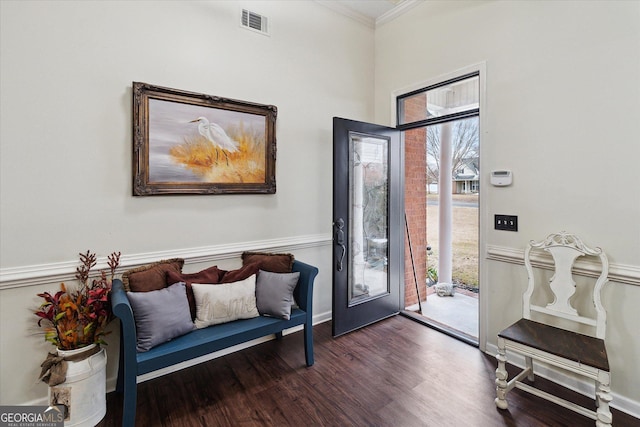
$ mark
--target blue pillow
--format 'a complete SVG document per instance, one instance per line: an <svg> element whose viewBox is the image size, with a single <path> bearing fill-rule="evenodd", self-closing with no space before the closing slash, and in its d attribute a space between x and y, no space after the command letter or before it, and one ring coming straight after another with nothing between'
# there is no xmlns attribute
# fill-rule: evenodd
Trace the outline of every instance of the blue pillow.
<svg viewBox="0 0 640 427"><path fill-rule="evenodd" d="M185 283L179 282L163 289L146 292L128 292L127 296L132 307L136 325L137 345L137 352L145 352L158 345L185 334L194 329L194 324L192 320L187 299Z"/></svg>

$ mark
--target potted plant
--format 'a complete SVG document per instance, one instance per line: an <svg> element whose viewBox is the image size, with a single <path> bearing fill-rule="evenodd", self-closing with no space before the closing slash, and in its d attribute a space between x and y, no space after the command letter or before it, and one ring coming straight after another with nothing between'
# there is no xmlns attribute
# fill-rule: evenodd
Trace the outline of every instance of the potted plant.
<svg viewBox="0 0 640 427"><path fill-rule="evenodd" d="M79 254L81 266L77 267L75 276L81 286L71 289L62 282L60 291L52 295L48 291L37 295L44 300L34 315L39 317L38 326L45 328L45 340L56 346L56 353L49 353L42 365L41 379L49 385L49 405L64 405L66 413L64 426L83 425L94 425L101 420L106 412L106 352L99 345L105 344L103 337L108 333L105 328L112 318L109 296L113 279L120 260L120 252L109 255L108 260L110 276L103 270L97 279L90 279L91 270L97 263L96 253L88 252Z"/></svg>
<svg viewBox="0 0 640 427"><path fill-rule="evenodd" d="M436 268L431 266L427 268L428 284L430 286L434 285L438 283L438 273Z"/></svg>

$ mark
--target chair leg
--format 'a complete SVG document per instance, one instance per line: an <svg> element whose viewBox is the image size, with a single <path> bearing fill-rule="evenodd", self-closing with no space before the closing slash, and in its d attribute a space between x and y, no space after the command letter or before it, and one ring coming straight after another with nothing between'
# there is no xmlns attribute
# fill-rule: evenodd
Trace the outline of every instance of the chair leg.
<svg viewBox="0 0 640 427"><path fill-rule="evenodd" d="M310 320L305 323L304 328L304 341L305 353L306 365L309 367L314 364L313 343L313 327Z"/></svg>
<svg viewBox="0 0 640 427"><path fill-rule="evenodd" d="M116 383L116 392L120 393L121 395L124 391L124 377L123 373L124 369L123 370L122 362L120 362L118 369ZM122 358L119 359L122 360Z"/></svg>
<svg viewBox="0 0 640 427"><path fill-rule="evenodd" d="M596 403L597 407L596 416L596 427L610 427L612 424L612 415L609 408L609 404L612 400L612 397L610 387L610 373L601 371L598 376L598 380L596 382Z"/></svg>
<svg viewBox="0 0 640 427"><path fill-rule="evenodd" d="M531 357L527 356L525 356L525 360L526 366L529 370L529 374L527 375L527 379L532 382L535 381L535 376L533 370L533 361Z"/></svg>
<svg viewBox="0 0 640 427"><path fill-rule="evenodd" d="M506 400L507 391L507 382L508 374L506 370L506 362L507 360L504 340L502 338L498 338L498 353L496 357L498 364L496 371L496 378L495 382L496 386L496 395L495 404L500 409L508 409L508 404Z"/></svg>
<svg viewBox="0 0 640 427"><path fill-rule="evenodd" d="M124 392L124 351L122 342L120 342L119 358L118 365L116 385L116 390L119 394ZM122 334L122 331L119 332Z"/></svg>
<svg viewBox="0 0 640 427"><path fill-rule="evenodd" d="M137 382L136 375L127 374L125 367L124 382L123 407L123 414L122 427L134 427L135 425L137 398Z"/></svg>

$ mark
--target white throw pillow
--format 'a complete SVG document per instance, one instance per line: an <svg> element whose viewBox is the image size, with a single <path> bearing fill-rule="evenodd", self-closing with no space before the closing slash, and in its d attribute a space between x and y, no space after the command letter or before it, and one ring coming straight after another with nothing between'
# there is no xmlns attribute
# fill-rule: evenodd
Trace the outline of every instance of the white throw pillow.
<svg viewBox="0 0 640 427"><path fill-rule="evenodd" d="M198 328L204 328L208 326L232 321L239 319L246 319L260 316L256 306L256 297L255 292L256 276L255 274L244 280L236 282L219 284L192 284L196 305L196 313L195 326Z"/></svg>

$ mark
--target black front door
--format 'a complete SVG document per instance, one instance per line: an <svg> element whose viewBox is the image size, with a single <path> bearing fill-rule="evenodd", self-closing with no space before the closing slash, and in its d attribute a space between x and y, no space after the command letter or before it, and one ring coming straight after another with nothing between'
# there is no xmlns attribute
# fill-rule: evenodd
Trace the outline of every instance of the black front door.
<svg viewBox="0 0 640 427"><path fill-rule="evenodd" d="M395 129L373 124L338 118L334 118L333 129L334 133L333 142L334 165L333 184L333 335L337 336L398 313L401 309L404 258L403 187L403 152L400 132Z"/></svg>

